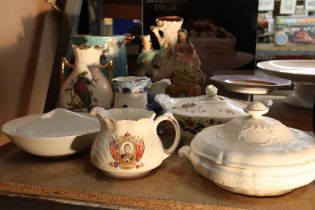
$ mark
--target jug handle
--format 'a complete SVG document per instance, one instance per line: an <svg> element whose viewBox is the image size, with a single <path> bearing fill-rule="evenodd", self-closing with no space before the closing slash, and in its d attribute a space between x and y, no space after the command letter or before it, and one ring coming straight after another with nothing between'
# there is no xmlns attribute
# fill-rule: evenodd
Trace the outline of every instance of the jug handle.
<svg viewBox="0 0 315 210"><path fill-rule="evenodd" d="M61 64L60 79L60 85L62 85L64 81L64 76L65 72L64 69L65 71L65 66L67 66L71 68L74 68L74 65L69 63L66 57L62 57L61 60Z"/></svg>
<svg viewBox="0 0 315 210"><path fill-rule="evenodd" d="M158 124L162 122L163 121L167 121L172 122L170 123L174 126L175 132L175 138L173 143L172 146L167 149L164 149L164 153L166 154L164 158L164 159L168 157L168 156L174 152L178 145L180 140L180 127L177 121L171 113L165 113L164 115L160 116L159 117L155 119L154 124L155 122L155 128L157 128Z"/></svg>
<svg viewBox="0 0 315 210"><path fill-rule="evenodd" d="M108 66L109 72L109 81L112 87L112 82L114 69L113 60L111 57L107 63L103 65L99 65L99 68L107 68Z"/></svg>

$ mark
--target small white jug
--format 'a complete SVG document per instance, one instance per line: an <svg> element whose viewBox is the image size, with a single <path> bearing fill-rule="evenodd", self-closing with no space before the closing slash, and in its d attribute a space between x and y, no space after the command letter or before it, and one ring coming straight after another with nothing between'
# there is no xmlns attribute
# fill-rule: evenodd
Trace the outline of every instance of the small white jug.
<svg viewBox="0 0 315 210"><path fill-rule="evenodd" d="M97 107L92 109L91 114L97 117L101 124L101 129L94 142L91 149L91 160L94 166L103 171L105 175L118 178L135 178L143 176L150 172L153 169L159 166L165 158L167 158L176 148L180 139L180 128L178 123L171 113L167 113L154 119L155 117L155 112L142 109L129 108L105 110L99 107ZM165 150L157 132L157 127L159 123L165 120L171 122L175 129L175 139L171 147Z"/></svg>
<svg viewBox="0 0 315 210"><path fill-rule="evenodd" d="M140 77L128 76L126 77L118 77L113 79L114 91L115 95L114 102L114 107L117 108L141 108L145 109L147 106L148 101L147 96L147 90L151 85L152 84L150 78L146 77Z"/></svg>

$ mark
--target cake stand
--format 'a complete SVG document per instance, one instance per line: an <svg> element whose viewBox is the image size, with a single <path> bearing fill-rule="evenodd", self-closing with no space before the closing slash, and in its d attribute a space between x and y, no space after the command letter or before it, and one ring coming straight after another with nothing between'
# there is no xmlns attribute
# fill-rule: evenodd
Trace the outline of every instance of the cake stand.
<svg viewBox="0 0 315 210"><path fill-rule="evenodd" d="M217 75L210 77L210 80L214 81L222 85L227 89L233 92L235 92L247 94L265 94L269 93L273 90L281 87L290 85L291 84L290 80L270 76L266 75L265 76L255 75Z"/></svg>
<svg viewBox="0 0 315 210"><path fill-rule="evenodd" d="M266 73L271 75L276 76L283 78L288 79L295 83L294 89L291 95L287 96L283 101L288 104L299 107L311 109L313 106L315 95L315 60L273 60L260 62L256 66Z"/></svg>

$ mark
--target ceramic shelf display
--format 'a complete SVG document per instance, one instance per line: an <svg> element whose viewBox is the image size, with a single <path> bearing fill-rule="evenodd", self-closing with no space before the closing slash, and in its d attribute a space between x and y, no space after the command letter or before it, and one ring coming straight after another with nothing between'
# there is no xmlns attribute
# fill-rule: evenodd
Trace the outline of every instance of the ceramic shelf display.
<svg viewBox="0 0 315 210"><path fill-rule="evenodd" d="M167 113L154 119L155 117L155 113L144 109L138 109L130 108L105 110L96 106L91 112L92 115L97 117L101 125L101 129L94 142L91 149L91 160L94 166L95 166L101 170L108 176L119 178L135 178L143 176L147 174L153 169L159 166L176 148L180 139L180 131L178 123L171 113ZM168 149L164 149L163 145L157 133L157 127L160 123L165 120L170 122L174 126L175 132L174 142Z"/></svg>
<svg viewBox="0 0 315 210"><path fill-rule="evenodd" d="M93 107L98 106L106 108L106 109L111 108L113 97L112 89L108 80L100 70L100 57L103 53L103 48L97 45L93 46L89 46L85 45L73 45L73 49L75 57L75 62L73 65L68 63L66 60L63 60L63 69L66 64L74 69L64 82L61 88L60 94L59 105L61 107L73 111L82 112L86 112L90 111ZM109 61L108 65L111 67L113 62Z"/></svg>
<svg viewBox="0 0 315 210"><path fill-rule="evenodd" d="M153 50L150 38L149 36L143 36L143 45L144 47L142 52L139 56L137 61L139 66L137 73L138 76L148 76L154 81L160 80L164 78L169 78L172 84L165 90L172 96L195 96L200 94L200 88L198 84L203 76L203 73L200 68L201 63L193 45L189 40L188 34L186 30L181 28L183 22L183 18L176 16L157 17L155 26L151 26L151 30L155 35L160 46L160 50Z"/></svg>
<svg viewBox="0 0 315 210"><path fill-rule="evenodd" d="M287 127L277 120L262 116L270 110L262 103L256 101L251 103L244 109L250 115L246 117L241 117L233 119L225 124L209 127L198 133L192 141L190 146L185 146L179 149L179 155L188 158L192 163L197 172L209 179L219 186L229 191L246 195L255 196L274 196L283 194L291 191L294 189L308 184L315 179L315 138L299 130Z"/></svg>

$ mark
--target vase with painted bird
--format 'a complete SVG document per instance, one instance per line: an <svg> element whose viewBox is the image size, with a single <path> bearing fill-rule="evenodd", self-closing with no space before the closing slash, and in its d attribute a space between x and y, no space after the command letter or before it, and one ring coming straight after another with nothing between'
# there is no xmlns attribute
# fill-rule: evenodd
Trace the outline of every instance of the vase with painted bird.
<svg viewBox="0 0 315 210"><path fill-rule="evenodd" d="M102 66L100 64L100 57L104 54L104 49L100 46L97 45L93 46L88 46L83 44L81 45L73 45L73 49L75 60L74 64L70 64L65 58L63 58L62 65L62 70L63 72L66 65L74 69L72 71L62 85L60 93L59 104L60 107L73 111L80 112L89 112L92 108L97 106L106 109L111 108L113 98L113 94L112 89L108 80L101 70ZM105 65L112 65L111 60Z"/></svg>

